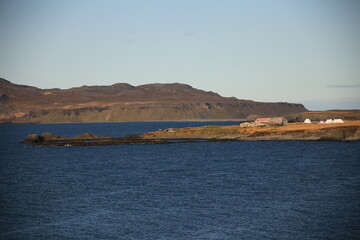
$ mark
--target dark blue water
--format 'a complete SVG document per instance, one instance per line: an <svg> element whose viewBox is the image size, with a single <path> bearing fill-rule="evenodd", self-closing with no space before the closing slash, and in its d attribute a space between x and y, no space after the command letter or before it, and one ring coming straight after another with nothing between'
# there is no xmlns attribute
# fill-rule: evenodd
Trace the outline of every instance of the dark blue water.
<svg viewBox="0 0 360 240"><path fill-rule="evenodd" d="M151 122L147 123L57 124L25 125L0 125L0 239L357 239L360 235L360 142L289 142L283 141L186 143L165 145L135 145L76 147L34 147L17 143L29 133L51 132L62 136L74 136L86 132L104 136L123 136L130 133L140 133L161 128L208 125L213 123Z"/></svg>

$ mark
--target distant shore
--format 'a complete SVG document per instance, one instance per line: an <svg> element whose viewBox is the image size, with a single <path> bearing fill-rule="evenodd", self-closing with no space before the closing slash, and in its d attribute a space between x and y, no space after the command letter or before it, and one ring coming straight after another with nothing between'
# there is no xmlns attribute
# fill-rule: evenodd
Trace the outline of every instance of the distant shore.
<svg viewBox="0 0 360 240"><path fill-rule="evenodd" d="M30 134L21 142L41 146L91 146L112 145L135 144L168 144L190 142L211 142L234 141L264 141L268 140L285 141L290 141L294 140L301 141L360 141L360 121L346 121L345 123L327 124L315 124L293 123L283 126L247 127L241 127L240 125L224 126L211 125L202 127L192 127L176 129L172 128L128 136L120 138L106 137L101 137L88 133L83 134L75 137L63 137L54 135L50 133L36 134Z"/></svg>
<svg viewBox="0 0 360 240"><path fill-rule="evenodd" d="M172 129L162 130L154 132L144 133L141 137L145 139L204 139L235 140L239 141L260 140L322 140L345 141L353 141L360 140L360 121L346 121L345 123L325 124L315 124L291 123L286 126L247 127L233 126L209 126L190 128Z"/></svg>
<svg viewBox="0 0 360 240"><path fill-rule="evenodd" d="M114 121L94 122L41 122L27 123L7 122L0 122L0 124L48 124L71 124L94 123L134 123L139 122L137 123L146 122L244 122L247 120L245 119L185 119L181 120L154 120L134 121Z"/></svg>

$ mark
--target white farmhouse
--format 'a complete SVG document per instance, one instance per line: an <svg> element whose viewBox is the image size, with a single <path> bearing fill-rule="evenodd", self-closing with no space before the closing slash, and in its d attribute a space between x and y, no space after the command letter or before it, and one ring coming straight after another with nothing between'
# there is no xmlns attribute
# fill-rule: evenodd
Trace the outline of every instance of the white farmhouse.
<svg viewBox="0 0 360 240"><path fill-rule="evenodd" d="M306 119L305 119L304 123L306 124L310 124L311 122L312 121L308 118Z"/></svg>
<svg viewBox="0 0 360 240"><path fill-rule="evenodd" d="M335 119L334 118L333 123L343 123L345 122L341 119Z"/></svg>

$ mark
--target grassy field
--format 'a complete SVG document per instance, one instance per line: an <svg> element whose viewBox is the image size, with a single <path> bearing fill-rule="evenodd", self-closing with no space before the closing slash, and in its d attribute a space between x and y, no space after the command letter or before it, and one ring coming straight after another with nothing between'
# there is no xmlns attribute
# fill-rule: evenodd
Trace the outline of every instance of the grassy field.
<svg viewBox="0 0 360 240"><path fill-rule="evenodd" d="M209 136L232 135L251 135L256 133L258 134L279 135L283 135L301 133L316 133L324 130L344 128L354 127L360 130L360 121L345 121L345 123L327 124L313 124L295 123L291 123L286 126L277 126L255 127L247 127L245 128L238 125L228 126L218 126L212 125L201 127L174 129L174 131L159 131L146 133L142 136L146 137L167 138L171 137L188 136Z"/></svg>

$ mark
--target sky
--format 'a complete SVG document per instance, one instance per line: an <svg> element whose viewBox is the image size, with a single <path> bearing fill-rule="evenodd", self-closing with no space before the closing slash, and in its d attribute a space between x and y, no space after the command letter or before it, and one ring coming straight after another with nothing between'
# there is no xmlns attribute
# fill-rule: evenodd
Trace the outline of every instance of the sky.
<svg viewBox="0 0 360 240"><path fill-rule="evenodd" d="M152 83L184 83L203 90L216 92L223 96L269 102L289 102L302 103L310 110L345 109L360 109L360 1L354 0L127 0L0 0L0 76L14 83L35 86L41 88L60 88L64 89L86 85L110 85L116 83L128 83L135 86Z"/></svg>

